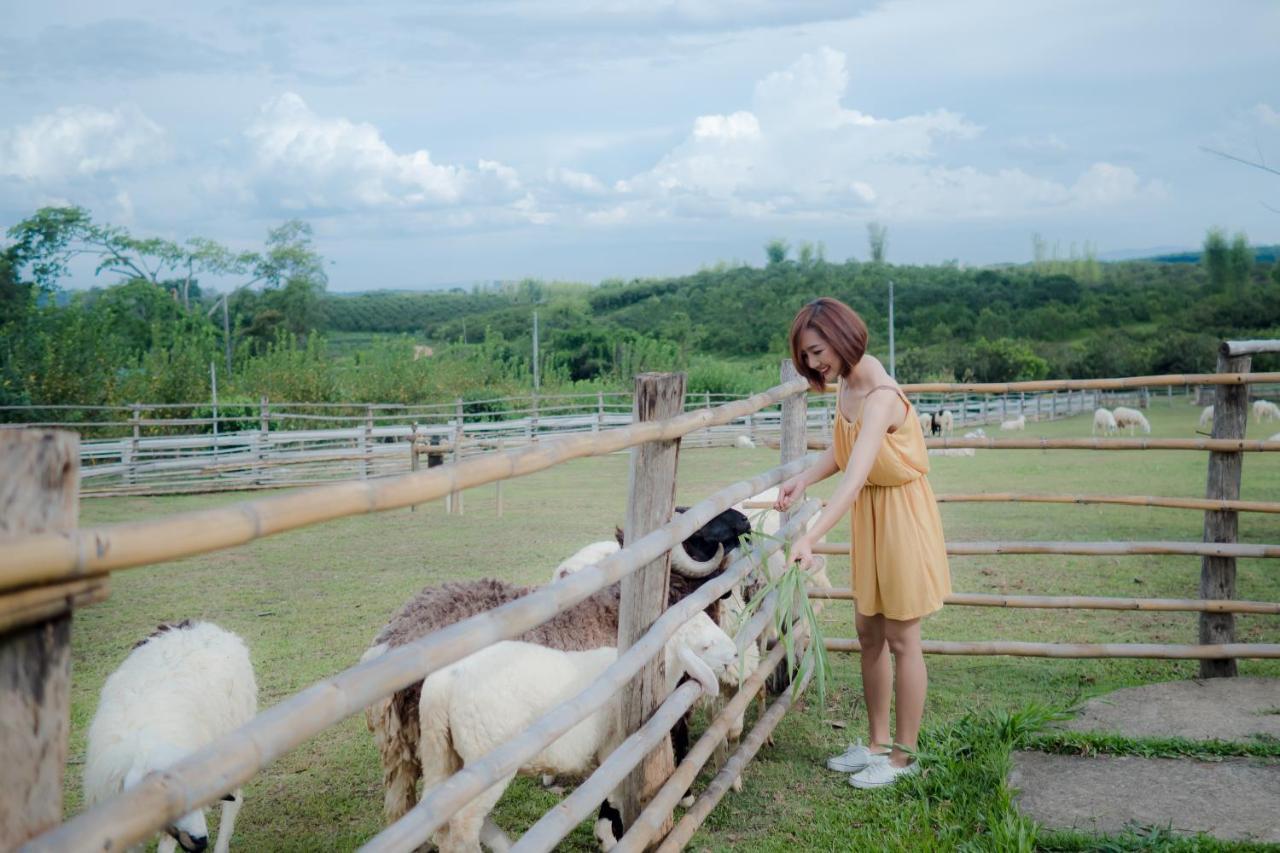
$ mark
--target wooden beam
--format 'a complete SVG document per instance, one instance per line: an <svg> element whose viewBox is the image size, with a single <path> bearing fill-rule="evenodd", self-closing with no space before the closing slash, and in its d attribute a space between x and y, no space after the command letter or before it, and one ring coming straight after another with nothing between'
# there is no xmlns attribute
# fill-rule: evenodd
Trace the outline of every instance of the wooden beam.
<svg viewBox="0 0 1280 853"><path fill-rule="evenodd" d="M1280 340L1274 339L1270 340L1225 341L1220 344L1219 351L1220 355L1231 358L1240 356L1263 353L1280 352Z"/></svg>
<svg viewBox="0 0 1280 853"><path fill-rule="evenodd" d="M1248 388L1241 386L1219 385L1216 390L1212 435L1215 440L1244 438L1248 418ZM1243 457L1240 453L1211 452L1208 461L1206 499L1236 500L1240 497ZM1200 596L1207 599L1229 599L1235 597L1236 564L1234 555L1204 555L1201 563ZM1238 536L1238 512L1211 510L1205 512L1203 534L1204 543L1236 543ZM1199 617L1199 641L1203 644L1233 643L1235 639L1234 614L1203 614ZM1233 659L1201 660L1199 673L1202 678L1236 676L1238 667ZM1220 373L1248 372L1252 360L1248 355L1232 356L1220 351L1216 367Z"/></svg>
<svg viewBox="0 0 1280 853"><path fill-rule="evenodd" d="M1255 545L1232 543L1157 541L1116 542L1062 542L1042 541L964 542L948 541L946 545L947 554L955 556L1009 554L1072 554L1101 556L1124 555L1193 555L1227 557L1264 558L1280 557L1280 545L1270 544ZM849 543L825 542L814 546L814 553L824 554L847 555L850 550Z"/></svg>
<svg viewBox="0 0 1280 853"><path fill-rule="evenodd" d="M1173 450L1236 452L1280 452L1280 441L1213 439L1151 439L1129 438L1085 438L1063 439L1029 438L925 438L927 448L968 448L998 450L1038 450L1069 449L1118 451ZM824 449L830 444L824 441L809 440L810 449Z"/></svg>
<svg viewBox="0 0 1280 853"><path fill-rule="evenodd" d="M1169 374L1116 378L1047 380L1001 383L908 383L901 386L906 393L953 392L967 392L993 394L1042 391L1110 390L1168 386L1267 383L1280 382L1280 372L1252 373L1247 372L1229 373L1185 374ZM837 386L828 384L826 391L835 391Z"/></svg>
<svg viewBox="0 0 1280 853"><path fill-rule="evenodd" d="M679 439L642 444L631 450L628 508L624 532L624 546L668 522L674 512ZM617 648L620 655L640 640L666 609L671 555L667 553L622 579ZM674 770L674 758L669 737L664 737L620 785L618 807L625 825L630 824ZM684 410L685 374L644 373L635 377L633 422L661 421L678 415ZM664 700L666 688L661 658L649 662L621 689L620 729L627 737L638 730Z"/></svg>
<svg viewBox="0 0 1280 853"><path fill-rule="evenodd" d="M935 495L937 503L964 502L987 502L1077 504L1085 505L1106 504L1201 510L1233 510L1240 512L1280 513L1280 502L1228 500L1131 495L1066 495L1019 493L956 493ZM743 503L744 509L763 509L772 508L772 502L760 501L748 501Z"/></svg>
<svg viewBox="0 0 1280 853"><path fill-rule="evenodd" d="M748 412L767 407L805 389L803 381L710 409L699 409L665 421L635 424L625 428L553 439L502 453L484 454L456 463L400 476L329 484L279 495L142 522L79 529L65 534L39 534L16 539L0 552L0 591L177 559L243 544L263 537L338 518L398 508L434 500L454 491L542 471L568 460L607 454L653 440L671 440L708 426L730 423Z"/></svg>
<svg viewBox="0 0 1280 853"><path fill-rule="evenodd" d="M0 634L0 756L5 764L0 789L0 849L10 850L62 821L62 786L69 736L71 599L63 589L62 595L28 591L3 598L0 606L9 608L0 618L7 625ZM75 528L78 520L79 437L73 432L24 430L0 432L0 553L18 536L34 534L62 534Z"/></svg>
<svg viewBox="0 0 1280 853"><path fill-rule="evenodd" d="M1115 610L1124 611L1192 612L1243 613L1270 615L1280 615L1280 603L1234 600L1125 598L1117 597L1009 595L972 593L952 593L945 598L945 605L1017 608ZM852 589L848 587L811 589L808 596L812 599L853 600Z"/></svg>
<svg viewBox="0 0 1280 853"><path fill-rule="evenodd" d="M1280 644L1175 645L1171 644L1067 644L1003 641L971 642L927 641L922 641L922 649L926 654L1068 658L1135 658L1193 660L1237 658L1272 659L1280 658ZM852 652L861 650L858 639L828 638L825 645L829 651Z"/></svg>

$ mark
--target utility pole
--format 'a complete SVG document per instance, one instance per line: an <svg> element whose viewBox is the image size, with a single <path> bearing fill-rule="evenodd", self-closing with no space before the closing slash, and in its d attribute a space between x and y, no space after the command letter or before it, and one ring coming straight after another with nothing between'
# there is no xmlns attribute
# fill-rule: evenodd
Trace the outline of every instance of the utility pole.
<svg viewBox="0 0 1280 853"><path fill-rule="evenodd" d="M538 323L538 313L534 309L533 316L533 332L532 345L533 367L533 387L535 395L539 389L539 357L538 352L539 346Z"/></svg>
<svg viewBox="0 0 1280 853"><path fill-rule="evenodd" d="M888 313L889 333L889 370L890 376L896 379L895 340L894 299L894 284L891 278L888 283L889 289L889 309Z"/></svg>

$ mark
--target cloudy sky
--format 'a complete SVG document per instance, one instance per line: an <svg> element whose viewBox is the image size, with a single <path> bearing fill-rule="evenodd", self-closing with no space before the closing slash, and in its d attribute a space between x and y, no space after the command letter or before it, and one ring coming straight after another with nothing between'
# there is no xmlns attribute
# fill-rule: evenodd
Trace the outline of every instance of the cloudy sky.
<svg viewBox="0 0 1280 853"><path fill-rule="evenodd" d="M1253 242L1280 242L1280 179L1204 153L1204 146L1280 165L1280 4L1272 0L886 0L413 0L355 3L289 0L232 3L48 0L11 6L0 39L0 225L7 227L45 204L75 203L140 235L211 237L236 247L257 247L268 229L293 216L312 222L335 291L404 288L522 277L581 280L682 273L721 261L762 262L765 240L822 241L829 258L866 257L866 222L886 223L892 261L985 263L1029 260L1033 232L1062 248L1091 241L1100 252L1197 245L1212 224L1247 233Z"/></svg>

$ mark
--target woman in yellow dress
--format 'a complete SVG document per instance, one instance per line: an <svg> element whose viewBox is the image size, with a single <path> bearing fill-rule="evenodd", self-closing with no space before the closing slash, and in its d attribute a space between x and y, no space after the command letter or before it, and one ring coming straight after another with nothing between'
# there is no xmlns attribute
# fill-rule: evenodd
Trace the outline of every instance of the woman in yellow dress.
<svg viewBox="0 0 1280 853"><path fill-rule="evenodd" d="M795 365L816 392L838 380L837 411L833 445L810 467L781 484L776 508L785 510L802 497L807 487L843 470L839 486L809 529L793 541L792 558L806 569L812 562L812 547L851 510L853 584L865 703L868 710L870 748L858 744L827 762L830 769L851 773L850 783L859 788L882 787L917 769L910 755L916 748L927 688L927 676L921 645L920 619L939 610L952 588L940 517L926 476L929 467L922 429L912 405L876 358L866 354L867 327L857 313L840 301L822 297L801 308L792 325L790 341ZM895 733L890 738L889 721L891 691L896 701Z"/></svg>

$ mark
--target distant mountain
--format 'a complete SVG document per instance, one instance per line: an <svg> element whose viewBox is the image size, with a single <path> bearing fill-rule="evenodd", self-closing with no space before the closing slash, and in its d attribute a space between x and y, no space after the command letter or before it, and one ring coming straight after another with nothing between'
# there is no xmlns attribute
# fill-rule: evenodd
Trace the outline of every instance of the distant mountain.
<svg viewBox="0 0 1280 853"><path fill-rule="evenodd" d="M1139 260L1161 263L1184 264L1197 264L1201 262L1202 251L1198 249L1189 249L1182 247L1165 246L1145 249L1126 249L1099 254L1099 261L1134 261ZM1254 246L1255 263L1276 263L1280 258L1280 244Z"/></svg>

